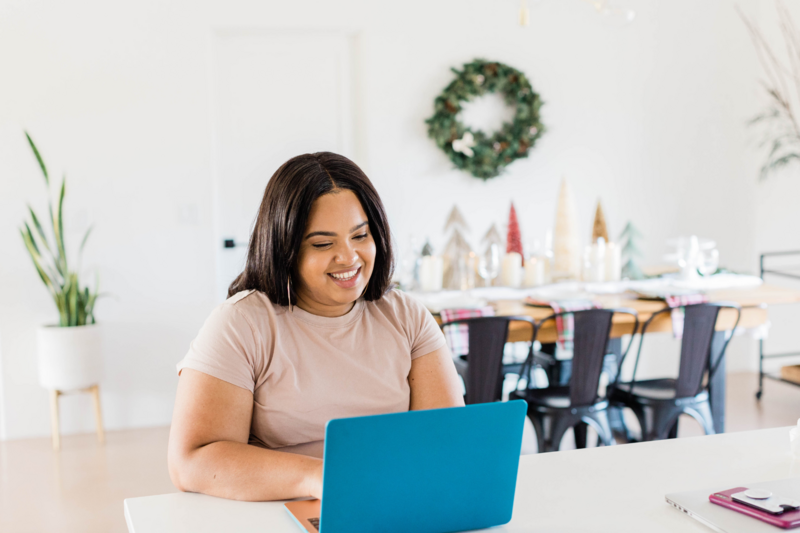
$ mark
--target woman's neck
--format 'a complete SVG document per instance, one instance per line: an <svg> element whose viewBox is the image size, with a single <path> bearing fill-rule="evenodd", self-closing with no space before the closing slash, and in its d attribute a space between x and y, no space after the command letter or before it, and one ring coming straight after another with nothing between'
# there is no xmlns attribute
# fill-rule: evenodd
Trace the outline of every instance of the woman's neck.
<svg viewBox="0 0 800 533"><path fill-rule="evenodd" d="M295 305L304 311L314 315L326 317L337 317L342 316L348 313L353 309L355 302L351 302L339 305L328 305L317 302L309 298L305 298L303 294L297 294L297 301Z"/></svg>

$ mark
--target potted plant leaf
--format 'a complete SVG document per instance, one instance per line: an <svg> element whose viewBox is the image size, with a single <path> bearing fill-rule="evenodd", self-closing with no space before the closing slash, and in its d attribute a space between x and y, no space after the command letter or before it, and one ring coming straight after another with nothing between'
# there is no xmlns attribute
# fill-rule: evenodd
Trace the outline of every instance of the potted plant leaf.
<svg viewBox="0 0 800 533"><path fill-rule="evenodd" d="M68 259L64 236L63 211L65 192L65 176L62 180L55 206L50 191L50 179L44 162L34 142L26 131L26 137L43 174L48 193L48 216L45 220L38 216L32 207L28 205L29 217L20 230L22 238L40 278L51 295L59 313L59 323L40 327L37 334L39 379L42 386L52 391L70 391L82 389L98 384L102 375L102 359L99 326L95 324L94 307L98 294L99 276L94 291L81 285L79 277L82 253L92 228L88 229L80 244L76 267Z"/></svg>

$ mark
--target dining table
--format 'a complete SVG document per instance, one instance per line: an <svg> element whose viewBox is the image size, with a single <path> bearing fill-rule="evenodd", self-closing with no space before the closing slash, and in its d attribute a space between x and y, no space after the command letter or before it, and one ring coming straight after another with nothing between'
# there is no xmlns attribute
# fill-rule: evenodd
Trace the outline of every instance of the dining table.
<svg viewBox="0 0 800 533"><path fill-rule="evenodd" d="M726 341L726 332L743 333L749 331L764 335L763 329L768 326L768 311L770 306L796 303L800 303L800 290L783 286L757 282L703 290L708 302L737 304L740 308L738 322L736 309L724 308L720 310L715 328L717 332L712 340L711 353L711 364L718 368L709 382L710 401L715 432L722 433L725 429L725 363L722 351ZM618 313L613 316L610 335L609 352L621 357L623 337L641 332L643 324L655 313L667 307L665 300L660 298L643 297L640 292L629 290L609 291L587 294L585 285L572 283L563 285L569 289L554 292L569 296L571 291L577 296L590 298L593 305L608 309L625 308L634 310L638 316L638 329L634 331L635 319L631 314ZM474 291L483 295L485 305L490 306L496 316L522 316L532 318L541 324L536 338L550 354L558 339L558 333L554 319L541 322L553 313L552 307L527 305L523 294L529 294L539 300L548 300L548 294L553 294L555 286L520 291L481 289ZM509 325L507 342L529 342L531 338L531 328L529 323L512 321ZM674 330L670 313L660 313L647 327L647 335L658 333L670 333ZM434 307L428 305L438 323L442 322L436 308L449 305L438 300ZM422 294L423 303L433 301L430 294ZM737 276L728 276L735 281Z"/></svg>

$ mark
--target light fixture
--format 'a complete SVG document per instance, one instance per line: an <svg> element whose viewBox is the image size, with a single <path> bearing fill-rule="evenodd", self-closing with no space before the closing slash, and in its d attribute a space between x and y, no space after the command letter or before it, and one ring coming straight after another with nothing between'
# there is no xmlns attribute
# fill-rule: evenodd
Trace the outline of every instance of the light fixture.
<svg viewBox="0 0 800 533"><path fill-rule="evenodd" d="M583 0L592 5L599 14L616 19L624 23L631 23L635 18L636 14L634 10L632 9L619 6L611 0Z"/></svg>
<svg viewBox="0 0 800 533"><path fill-rule="evenodd" d="M521 26L525 27L529 25L529 11L525 0L520 0L520 5L519 22Z"/></svg>
<svg viewBox="0 0 800 533"><path fill-rule="evenodd" d="M614 0L583 0L592 6L598 14L601 14L611 22L624 25L632 22L636 16L636 12L631 8L620 6L618 2ZM529 26L530 20L530 14L527 3L528 0L520 0L519 22L520 26L524 27ZM536 5L540 0L533 0Z"/></svg>

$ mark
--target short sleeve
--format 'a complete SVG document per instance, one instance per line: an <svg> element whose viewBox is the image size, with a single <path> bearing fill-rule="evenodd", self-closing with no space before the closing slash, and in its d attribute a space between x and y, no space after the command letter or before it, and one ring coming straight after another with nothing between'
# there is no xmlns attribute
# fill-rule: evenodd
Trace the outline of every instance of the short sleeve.
<svg viewBox="0 0 800 533"><path fill-rule="evenodd" d="M406 305L411 323L413 335L411 342L411 359L426 355L442 347L446 346L446 340L436 321L430 312L418 301L409 295L403 295L406 301Z"/></svg>
<svg viewBox="0 0 800 533"><path fill-rule="evenodd" d="M261 365L259 343L253 328L245 316L231 304L223 303L215 309L206 321L191 344L188 353L177 365L178 374L185 368L196 370L250 391L254 392Z"/></svg>

